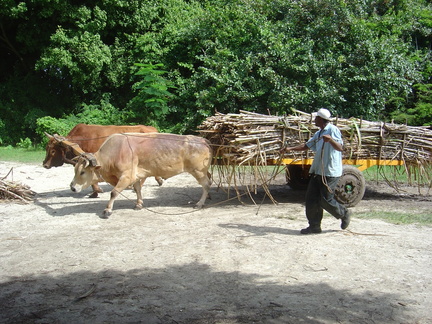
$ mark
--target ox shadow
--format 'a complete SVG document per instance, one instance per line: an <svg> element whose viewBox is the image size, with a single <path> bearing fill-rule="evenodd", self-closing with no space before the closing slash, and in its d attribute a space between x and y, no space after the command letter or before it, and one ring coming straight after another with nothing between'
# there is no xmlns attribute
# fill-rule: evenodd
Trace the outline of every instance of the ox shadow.
<svg viewBox="0 0 432 324"><path fill-rule="evenodd" d="M331 323L335 322L354 323L358 322L369 323L407 322L414 319L409 315L413 312L410 306L397 306L396 301L404 297L396 293L384 293L377 291L357 292L340 289L336 289L325 283L301 283L294 280L284 284L276 282L256 273L242 273L238 271L215 271L210 266L197 262L180 265L172 265L161 268L149 268L133 269L122 271L109 269L97 272L83 270L61 275L37 274L23 277L10 277L0 283L0 311L3 323L148 323L152 324L185 323L299 323Z"/></svg>
<svg viewBox="0 0 432 324"><path fill-rule="evenodd" d="M37 193L34 200L34 204L43 208L44 208L47 214L58 217L67 216L76 213L90 213L95 212L95 213L105 206L108 200L104 198L105 192L109 193L112 188L107 185L102 185L101 188L105 191L97 198L89 198L89 195L93 192L90 190L85 190L79 193L75 193L68 189L53 190L49 192Z"/></svg>
<svg viewBox="0 0 432 324"><path fill-rule="evenodd" d="M279 203L297 203L302 204L304 201L304 192L290 189L287 185L274 185L269 188L273 199L273 201L261 187L253 193L249 188L242 186L235 189L219 188L213 185L210 191L210 199L207 199L205 207L220 206L263 205ZM107 184L102 184L101 187L104 192L97 198L90 198L88 197L91 192L89 189L79 193L73 193L70 189L58 190L47 193L39 194L36 197L35 204L44 208L49 215L58 217L61 216L67 216L72 214L95 213L100 216L103 210L106 206L110 198L111 186ZM144 204L144 208L169 207L188 208L192 209L201 196L203 190L199 185L186 187L170 186L166 184L162 186L149 186L145 185L142 189ZM125 189L115 201L113 212L117 210L133 210L136 200L136 194L130 189ZM151 191L151 195L147 194Z"/></svg>

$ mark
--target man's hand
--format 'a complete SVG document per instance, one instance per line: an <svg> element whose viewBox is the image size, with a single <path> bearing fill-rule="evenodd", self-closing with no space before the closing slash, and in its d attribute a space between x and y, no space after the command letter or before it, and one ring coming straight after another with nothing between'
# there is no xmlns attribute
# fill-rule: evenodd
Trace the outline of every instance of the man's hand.
<svg viewBox="0 0 432 324"><path fill-rule="evenodd" d="M322 138L324 142L329 142L333 140L333 138L329 135L323 135Z"/></svg>
<svg viewBox="0 0 432 324"><path fill-rule="evenodd" d="M302 144L297 146L285 147L280 150L281 155L282 154L291 151L302 151L307 150L309 149L306 144Z"/></svg>

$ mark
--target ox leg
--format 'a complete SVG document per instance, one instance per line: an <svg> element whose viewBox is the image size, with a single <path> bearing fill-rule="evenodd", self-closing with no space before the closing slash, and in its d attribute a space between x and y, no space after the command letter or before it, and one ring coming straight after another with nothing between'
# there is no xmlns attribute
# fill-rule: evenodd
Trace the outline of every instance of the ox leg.
<svg viewBox="0 0 432 324"><path fill-rule="evenodd" d="M205 201L209 195L209 193L211 182L211 181L206 170L205 172L195 172L191 173L196 179L203 189L203 191L202 195L200 199L197 203L195 207L198 208L202 208L204 205Z"/></svg>
<svg viewBox="0 0 432 324"><path fill-rule="evenodd" d="M98 197L98 193L103 193L103 191L99 186L98 184L93 184L95 185L92 185L93 192L89 195L89 198L96 198Z"/></svg>
<svg viewBox="0 0 432 324"><path fill-rule="evenodd" d="M134 188L137 195L137 201L135 206L135 210L141 210L143 207L142 191L142 187L145 181L145 177L144 179L141 179L133 184Z"/></svg>
<svg viewBox="0 0 432 324"><path fill-rule="evenodd" d="M128 178L123 178L121 177L116 185L111 192L110 199L107 206L104 211L103 214L102 218L108 218L112 213L113 205L115 200L121 192L129 186L130 182Z"/></svg>

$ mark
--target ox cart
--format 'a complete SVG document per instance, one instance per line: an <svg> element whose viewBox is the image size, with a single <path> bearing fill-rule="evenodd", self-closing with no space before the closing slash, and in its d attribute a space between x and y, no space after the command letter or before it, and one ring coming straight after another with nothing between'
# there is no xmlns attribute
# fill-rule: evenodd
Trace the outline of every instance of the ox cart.
<svg viewBox="0 0 432 324"><path fill-rule="evenodd" d="M363 198L366 188L366 181L362 171L363 171L373 166L403 166L404 162L400 160L386 160L366 159L362 160L348 159L343 159L343 173L335 190L335 198L341 203L348 207L352 207L358 204ZM306 189L309 179L309 172L313 159L303 159L283 158L280 160L267 160L268 165L283 165L286 169L286 179L289 186L294 189Z"/></svg>
<svg viewBox="0 0 432 324"><path fill-rule="evenodd" d="M318 128L313 124L314 116L294 109L292 116L272 116L242 111L238 114L217 114L206 119L199 127L200 134L209 140L215 148L214 160L213 164L227 168L248 167L252 174L259 175L260 180L255 176L247 177L265 187L266 193L270 196L270 191L267 185L271 179L262 179L262 173L256 170L263 167L280 167L285 170L287 183L293 189L305 189L309 179L309 170L313 160L313 152L291 152L281 155L280 151L286 145L293 146L306 142ZM391 166L399 166L411 180L422 186L432 187L432 130L426 127L413 127L402 125L366 121L354 118L348 119L335 118L333 122L341 131L344 142L343 163L343 174L335 191L335 198L347 207L353 207L361 201L366 189L366 182L362 172L373 166L380 168ZM228 171L227 182L237 184L242 182L231 178L237 173Z"/></svg>

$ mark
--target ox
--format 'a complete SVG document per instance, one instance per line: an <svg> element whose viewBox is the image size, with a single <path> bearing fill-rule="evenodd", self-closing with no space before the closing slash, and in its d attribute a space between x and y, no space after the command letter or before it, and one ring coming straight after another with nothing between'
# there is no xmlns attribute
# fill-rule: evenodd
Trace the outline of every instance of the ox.
<svg viewBox="0 0 432 324"><path fill-rule="evenodd" d="M132 126L127 125L123 126L107 125L97 125L77 124L63 140L66 140L71 143L78 144L83 151L89 153L95 153L109 136L116 133L134 132L143 133L157 132L157 129L151 126L138 125ZM76 151L69 146L62 145L57 136L52 136L46 133L49 139L46 148L46 156L42 166L47 169L54 167L62 166L65 163L75 165L75 160L74 159L77 155ZM93 193L89 196L92 198L96 198L99 192L103 192L101 188L95 183L93 186ZM162 179L155 178L159 185L162 185Z"/></svg>
<svg viewBox="0 0 432 324"><path fill-rule="evenodd" d="M107 139L95 154L82 154L75 166L75 175L70 185L71 191L78 192L99 181L105 181L114 186L108 204L103 213L103 218L107 218L112 214L113 204L118 195L128 186L133 185L137 195L136 209L141 209L143 205L141 186L148 176L157 176L167 179L184 172L190 173L203 188L203 193L195 207L202 208L208 195L211 182L208 170L212 160L212 151L209 143L205 138L189 135L179 135L163 133L151 133L147 134L135 133L113 134Z"/></svg>

